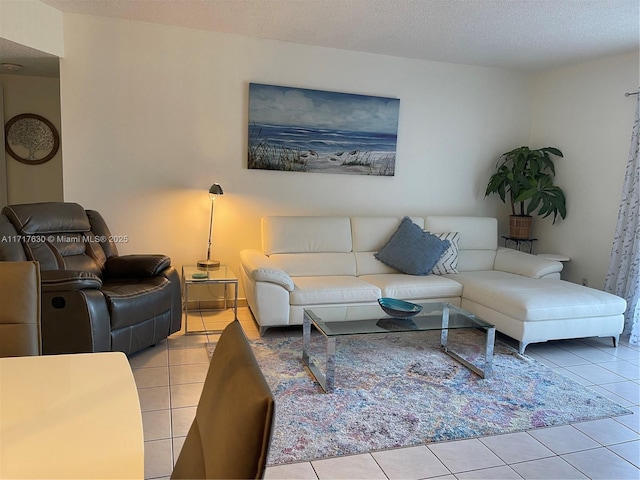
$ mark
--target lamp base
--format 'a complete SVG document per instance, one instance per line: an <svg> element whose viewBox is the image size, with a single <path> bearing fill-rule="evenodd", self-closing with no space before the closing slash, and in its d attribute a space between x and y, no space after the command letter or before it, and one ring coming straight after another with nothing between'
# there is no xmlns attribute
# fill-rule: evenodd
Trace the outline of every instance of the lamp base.
<svg viewBox="0 0 640 480"><path fill-rule="evenodd" d="M208 270L212 269L217 268L220 266L220 261L216 260L199 260L197 263L197 268L203 270Z"/></svg>

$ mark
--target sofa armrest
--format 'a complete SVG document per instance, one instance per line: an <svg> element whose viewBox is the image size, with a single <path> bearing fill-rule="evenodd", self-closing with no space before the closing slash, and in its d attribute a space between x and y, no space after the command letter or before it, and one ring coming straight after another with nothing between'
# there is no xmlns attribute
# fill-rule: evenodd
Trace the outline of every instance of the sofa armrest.
<svg viewBox="0 0 640 480"><path fill-rule="evenodd" d="M503 247L499 247L495 258L494 269L501 271L520 275L533 278L542 278L549 275L558 274L562 271L563 265L561 262L550 260L531 254Z"/></svg>
<svg viewBox="0 0 640 480"><path fill-rule="evenodd" d="M278 284L290 292L294 290L294 283L290 276L285 271L280 268L267 256L261 251L253 249L249 249L240 251L240 258L242 266L250 278L254 281L266 282Z"/></svg>
<svg viewBox="0 0 640 480"><path fill-rule="evenodd" d="M50 271L41 271L41 287L43 292L54 292L91 289L100 289L102 286L102 280L96 275L86 271L66 270L54 270Z"/></svg>
<svg viewBox="0 0 640 480"><path fill-rule="evenodd" d="M143 278L155 276L159 274L172 264L169 257L165 255L155 255L143 254L141 255L127 255L112 257L107 260L105 266L105 277L110 278Z"/></svg>

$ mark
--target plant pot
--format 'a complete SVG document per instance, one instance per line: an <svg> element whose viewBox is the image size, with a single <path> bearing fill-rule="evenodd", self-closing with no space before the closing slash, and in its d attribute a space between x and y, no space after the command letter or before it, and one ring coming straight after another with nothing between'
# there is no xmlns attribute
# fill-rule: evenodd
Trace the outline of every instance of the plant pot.
<svg viewBox="0 0 640 480"><path fill-rule="evenodd" d="M531 231L533 216L510 215L510 237L517 239L527 239L531 238Z"/></svg>

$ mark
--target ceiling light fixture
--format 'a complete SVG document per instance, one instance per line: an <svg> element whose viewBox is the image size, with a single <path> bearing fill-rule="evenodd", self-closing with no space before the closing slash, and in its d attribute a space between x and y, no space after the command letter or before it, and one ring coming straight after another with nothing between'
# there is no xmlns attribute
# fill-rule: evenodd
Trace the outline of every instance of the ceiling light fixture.
<svg viewBox="0 0 640 480"><path fill-rule="evenodd" d="M22 69L23 67L22 65L11 63L2 63L0 66L3 70L12 71L18 71Z"/></svg>

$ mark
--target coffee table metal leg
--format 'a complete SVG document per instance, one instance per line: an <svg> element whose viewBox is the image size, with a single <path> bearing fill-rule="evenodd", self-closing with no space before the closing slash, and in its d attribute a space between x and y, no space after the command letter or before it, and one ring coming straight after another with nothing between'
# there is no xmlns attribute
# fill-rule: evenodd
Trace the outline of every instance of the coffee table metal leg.
<svg viewBox="0 0 640 480"><path fill-rule="evenodd" d="M487 328L486 335L487 335L486 342L485 357L484 378L489 378L492 374L492 367L494 350L495 340L495 327Z"/></svg>
<svg viewBox="0 0 640 480"><path fill-rule="evenodd" d="M311 322L306 313L303 316L303 361L308 367L310 359L309 357L310 343L310 338Z"/></svg>
<svg viewBox="0 0 640 480"><path fill-rule="evenodd" d="M327 342L326 353L326 374L323 374L320 369L313 361L310 356L311 336L311 328L312 324L311 320L305 312L303 319L303 362L309 369L311 373L326 393L330 393L334 391L335 377L335 361L336 339L328 337L320 330Z"/></svg>
<svg viewBox="0 0 640 480"><path fill-rule="evenodd" d="M441 341L441 346L446 353L447 350L448 336L449 314L449 309L447 305L443 306L442 318Z"/></svg>
<svg viewBox="0 0 640 480"><path fill-rule="evenodd" d="M445 305L443 308L442 318L441 341L441 348L445 353L478 375L482 378L487 378L491 376L493 355L495 340L495 327L487 328L483 328L486 334L485 357L483 369L478 368L477 366L465 359L455 352L449 349L448 344L449 312L449 308Z"/></svg>
<svg viewBox="0 0 640 480"><path fill-rule="evenodd" d="M336 342L335 338L327 338L326 363L326 383L324 387L325 392L329 393L333 392L335 383L335 362Z"/></svg>

